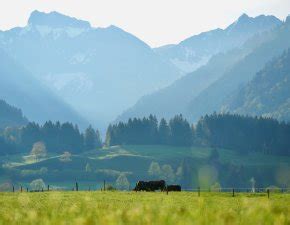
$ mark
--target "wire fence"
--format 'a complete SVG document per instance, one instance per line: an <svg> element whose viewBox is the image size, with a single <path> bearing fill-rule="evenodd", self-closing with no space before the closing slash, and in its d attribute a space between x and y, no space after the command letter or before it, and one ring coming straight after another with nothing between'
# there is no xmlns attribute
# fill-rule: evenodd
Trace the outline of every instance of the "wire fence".
<svg viewBox="0 0 290 225"><path fill-rule="evenodd" d="M290 194L290 188L286 188L270 187L264 187L252 188L246 187L244 188L204 188L186 189L182 189L182 191L193 192L234 192L232 191L239 193L266 193L268 190L272 192L276 192L285 193L289 192Z"/></svg>
<svg viewBox="0 0 290 225"><path fill-rule="evenodd" d="M72 182L71 184L67 184L63 186L56 184L48 184L44 186L43 184L32 188L29 184L19 185L12 185L12 187L7 187L6 190L1 190L7 192L38 192L61 191L108 191L117 190L112 184L105 181L101 182L103 183L91 184L76 182ZM269 196L270 193L290 193L290 188L266 187L248 187L240 188L242 187L234 188L204 188L196 187L198 188L185 189L181 189L182 192L195 192L199 197L204 193L229 193L233 196L239 193L246 193L250 194L261 193L267 194ZM135 188L130 185L126 187L119 190L126 191L133 191ZM169 193L165 188L164 192Z"/></svg>

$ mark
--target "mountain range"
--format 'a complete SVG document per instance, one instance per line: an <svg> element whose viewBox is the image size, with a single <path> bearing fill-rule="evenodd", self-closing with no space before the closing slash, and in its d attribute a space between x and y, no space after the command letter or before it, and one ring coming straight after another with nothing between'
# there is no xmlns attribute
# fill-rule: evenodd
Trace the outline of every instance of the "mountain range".
<svg viewBox="0 0 290 225"><path fill-rule="evenodd" d="M211 57L219 53L223 53L235 48L240 47L249 39L255 35L271 29L276 26L281 24L280 20L273 16L265 16L263 15L253 18L245 14L243 14L233 23L223 30L219 28L196 35L184 40L176 45L169 45L156 48L155 51L165 59L172 63L184 73L188 73L192 72L201 66L207 64Z"/></svg>
<svg viewBox="0 0 290 225"><path fill-rule="evenodd" d="M197 119L202 115L216 111L224 111L224 105L227 105L230 98L241 88L254 79L257 73L264 68L266 64L276 57L278 57L286 50L290 47L290 22L289 18L286 22L269 32L262 35L259 40L264 40L264 42L260 44L249 54L237 63L218 80L202 91L196 98L192 99L187 108L185 113L193 120Z"/></svg>
<svg viewBox="0 0 290 225"><path fill-rule="evenodd" d="M115 26L100 28L92 27L89 22L66 16L57 12L46 13L33 11L26 26L0 32L0 98L21 109L29 120L42 123L47 120L69 121L84 126L90 122L102 130L111 122L117 120L126 120L131 117L143 117L153 113L158 117L170 118L177 114L182 113L193 123L201 116L215 112L231 111L244 114L273 116L279 119L287 119L288 93L281 79L289 79L285 76L277 76L275 80L268 78L282 72L265 66L275 58L286 64L280 57L284 51L290 48L290 16L283 22L273 16L260 16L252 18L244 14L225 29L216 29L193 36L177 44L153 49L135 36ZM276 91L275 103L263 100L268 94L258 82L267 83L267 87L282 85L283 91ZM266 74L266 78L261 79L261 74ZM276 110L270 105L277 106Z"/></svg>
<svg viewBox="0 0 290 225"><path fill-rule="evenodd" d="M27 26L14 28L0 33L0 46L12 57L27 68L33 74L35 78L48 87L53 92L61 98L83 117L87 118L91 123L101 126L105 125L130 106L134 104L141 96L150 93L168 85L180 76L179 72L174 66L160 58L148 45L136 37L115 26L104 28L94 28L87 22L55 12L46 13L35 11L30 14Z"/></svg>
<svg viewBox="0 0 290 225"><path fill-rule="evenodd" d="M243 45L227 51L219 53L211 57L207 64L201 67L195 71L184 76L171 85L152 94L143 97L131 108L121 115L117 120L125 120L133 116L141 117L152 113L160 117L169 118L178 113L183 113L190 121L194 121L198 120L200 116L218 111L222 111L223 107L229 96L252 79L258 71L262 69L264 65L274 57L279 56L283 51L289 47L289 22L277 22L277 19L273 17L262 16L247 19L245 15L238 19L235 25L239 27L239 23L245 24L246 20L250 25L256 20L258 24L267 24L267 22L273 20L270 24L273 25L260 32L258 30L255 35L249 38ZM260 22L263 17L266 23Z"/></svg>

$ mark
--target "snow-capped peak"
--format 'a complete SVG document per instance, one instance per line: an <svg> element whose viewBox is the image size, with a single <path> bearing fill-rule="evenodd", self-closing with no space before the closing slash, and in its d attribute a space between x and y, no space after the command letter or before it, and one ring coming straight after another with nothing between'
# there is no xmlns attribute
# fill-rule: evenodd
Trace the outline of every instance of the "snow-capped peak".
<svg viewBox="0 0 290 225"><path fill-rule="evenodd" d="M32 12L28 21L28 24L34 26L46 26L54 28L58 28L71 27L78 28L87 29L91 27L89 22L81 20L79 20L75 18L64 15L54 11L49 13L40 12L36 10Z"/></svg>
<svg viewBox="0 0 290 225"><path fill-rule="evenodd" d="M49 36L50 36L54 39L56 39L61 36L65 35L72 38L77 36L90 29L91 29L90 23L86 21L80 20L77 19L72 17L66 16L57 12L53 12L47 13L37 11L33 11L30 16L27 27L32 27L36 29L42 37Z"/></svg>

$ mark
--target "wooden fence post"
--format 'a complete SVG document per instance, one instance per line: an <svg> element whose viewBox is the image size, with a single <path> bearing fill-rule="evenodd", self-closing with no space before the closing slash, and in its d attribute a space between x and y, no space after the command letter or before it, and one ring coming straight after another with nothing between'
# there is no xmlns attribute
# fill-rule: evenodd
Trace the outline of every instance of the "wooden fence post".
<svg viewBox="0 0 290 225"><path fill-rule="evenodd" d="M23 189L22 186L21 186L20 190L22 193Z"/></svg>
<svg viewBox="0 0 290 225"><path fill-rule="evenodd" d="M198 187L198 197L200 197L200 187Z"/></svg>
<svg viewBox="0 0 290 225"><path fill-rule="evenodd" d="M50 185L47 185L47 190L49 193L50 189Z"/></svg>
<svg viewBox="0 0 290 225"><path fill-rule="evenodd" d="M79 189L78 182L76 182L75 187L76 187L76 191L80 190Z"/></svg>
<svg viewBox="0 0 290 225"><path fill-rule="evenodd" d="M15 192L15 188L13 184L12 190L13 188L13 192Z"/></svg>
<svg viewBox="0 0 290 225"><path fill-rule="evenodd" d="M267 194L269 200L270 194L270 189L267 189Z"/></svg>
<svg viewBox="0 0 290 225"><path fill-rule="evenodd" d="M105 192L106 188L106 181L104 179L103 185L103 189Z"/></svg>
<svg viewBox="0 0 290 225"><path fill-rule="evenodd" d="M235 191L233 187L232 192L232 197L235 197Z"/></svg>

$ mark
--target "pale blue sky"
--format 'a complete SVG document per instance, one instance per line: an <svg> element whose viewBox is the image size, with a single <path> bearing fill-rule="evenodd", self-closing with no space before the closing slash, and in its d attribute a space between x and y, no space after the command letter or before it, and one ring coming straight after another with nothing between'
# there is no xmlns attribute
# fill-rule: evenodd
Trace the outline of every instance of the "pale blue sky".
<svg viewBox="0 0 290 225"><path fill-rule="evenodd" d="M192 35L205 31L219 27L224 28L236 19L243 13L247 13L250 16L256 16L260 14L272 14L283 20L290 14L290 0L0 0L0 29L5 30L17 26L25 26L30 13L35 9L47 12L54 11L58 11L65 14L89 21L93 26L100 27L105 27L113 24L135 35L153 47L172 43L176 43Z"/></svg>

